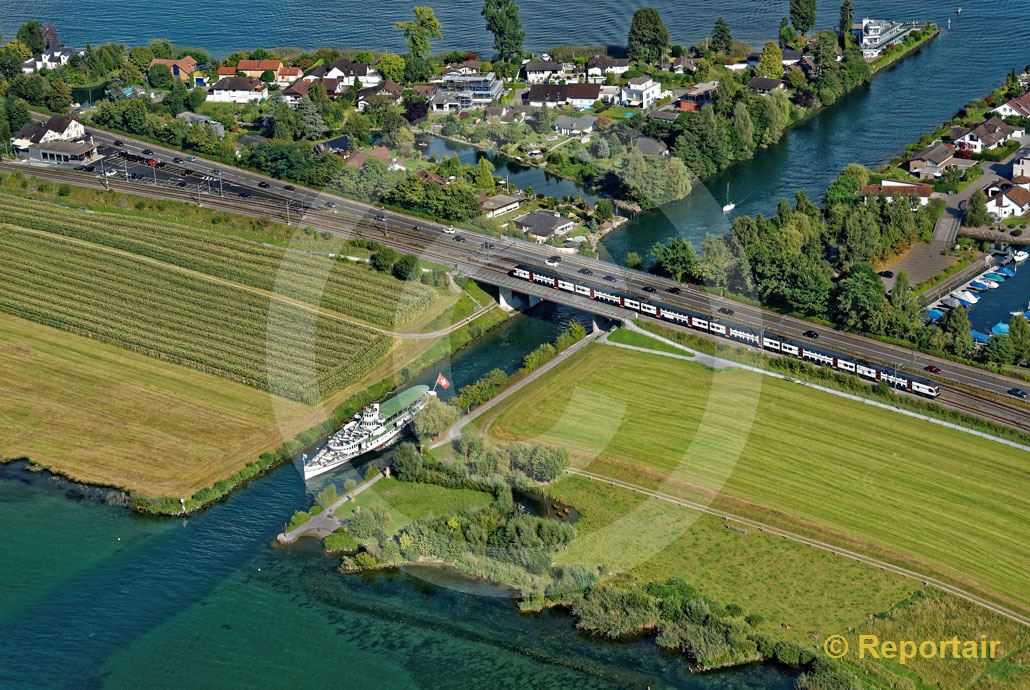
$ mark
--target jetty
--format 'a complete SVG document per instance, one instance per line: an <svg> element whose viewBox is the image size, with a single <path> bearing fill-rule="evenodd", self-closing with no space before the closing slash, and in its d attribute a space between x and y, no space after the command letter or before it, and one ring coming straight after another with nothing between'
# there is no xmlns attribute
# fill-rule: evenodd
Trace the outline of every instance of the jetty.
<svg viewBox="0 0 1030 690"><path fill-rule="evenodd" d="M336 515L336 510L344 504L370 488L383 478L389 477L389 467L371 479L365 482L353 490L346 493L325 509L302 524L278 534L276 540L279 544L286 545L292 544L302 537L310 537L322 539L335 532L344 524Z"/></svg>

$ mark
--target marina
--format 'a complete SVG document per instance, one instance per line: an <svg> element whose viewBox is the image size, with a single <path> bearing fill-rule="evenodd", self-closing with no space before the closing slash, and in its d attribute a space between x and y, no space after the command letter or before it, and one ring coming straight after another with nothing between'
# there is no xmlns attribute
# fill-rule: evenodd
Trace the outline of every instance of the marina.
<svg viewBox="0 0 1030 690"><path fill-rule="evenodd" d="M961 307L966 309L971 326L973 339L982 344L987 342L991 336L1008 333L1010 320L1020 314L1030 317L1030 273L1025 264L1027 252L1018 251L996 264L928 308L927 315L932 322L942 317L947 310Z"/></svg>

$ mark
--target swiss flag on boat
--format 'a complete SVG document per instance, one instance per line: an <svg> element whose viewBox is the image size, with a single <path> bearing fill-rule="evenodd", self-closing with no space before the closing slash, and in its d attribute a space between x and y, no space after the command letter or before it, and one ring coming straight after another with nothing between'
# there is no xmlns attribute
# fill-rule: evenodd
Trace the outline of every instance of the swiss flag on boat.
<svg viewBox="0 0 1030 690"><path fill-rule="evenodd" d="M435 384L445 389L449 389L451 385L450 381L446 378L442 374L438 374L438 377Z"/></svg>

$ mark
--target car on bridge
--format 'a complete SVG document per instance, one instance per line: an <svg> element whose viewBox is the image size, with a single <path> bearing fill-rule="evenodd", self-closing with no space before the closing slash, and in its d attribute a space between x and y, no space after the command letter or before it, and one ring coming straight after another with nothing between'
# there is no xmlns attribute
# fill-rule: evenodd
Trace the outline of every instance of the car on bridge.
<svg viewBox="0 0 1030 690"><path fill-rule="evenodd" d="M939 367L934 365L928 365L924 367L924 370L930 373L939 375L943 374L943 370Z"/></svg>
<svg viewBox="0 0 1030 690"><path fill-rule="evenodd" d="M561 258L558 256L550 256L545 261L546 266L555 267L559 266L561 262Z"/></svg>
<svg viewBox="0 0 1030 690"><path fill-rule="evenodd" d="M807 330L802 334L806 337L812 339L817 339L819 338L819 334L813 330Z"/></svg>
<svg viewBox="0 0 1030 690"><path fill-rule="evenodd" d="M1007 391L1009 395L1017 398L1022 400L1026 400L1030 399L1030 393L1020 388L1012 388Z"/></svg>
<svg viewBox="0 0 1030 690"><path fill-rule="evenodd" d="M448 226L441 231L446 234L452 234L450 235L456 234L456 229L452 226Z"/></svg>

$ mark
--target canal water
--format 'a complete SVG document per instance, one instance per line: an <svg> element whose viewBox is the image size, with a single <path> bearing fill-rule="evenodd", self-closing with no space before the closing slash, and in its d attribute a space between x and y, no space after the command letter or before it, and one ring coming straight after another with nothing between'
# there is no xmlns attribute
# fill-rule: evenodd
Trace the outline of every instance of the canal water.
<svg viewBox="0 0 1030 690"><path fill-rule="evenodd" d="M109 502L107 491L76 486L42 473L28 473L19 463L0 468L0 573L6 592L0 599L0 627L5 633L0 652L0 687L146 687L150 688L213 687L465 688L499 687L652 688L790 688L794 676L770 665L755 665L716 674L692 675L681 657L659 651L650 639L618 644L589 640L576 633L572 618L557 611L522 616L511 599L489 586L416 571L395 571L363 576L338 574L337 560L323 557L315 541L280 550L273 538L296 509L308 506L320 485L305 485L292 465L282 467L198 515L185 519L147 519ZM456 355L445 372L459 386L497 367L512 371L527 351L552 339L578 314L546 307L531 316L519 316ZM347 476L362 474L367 459Z"/></svg>

